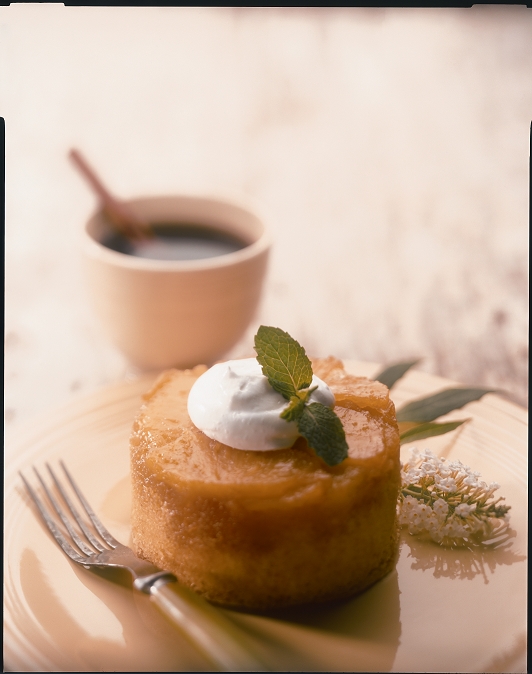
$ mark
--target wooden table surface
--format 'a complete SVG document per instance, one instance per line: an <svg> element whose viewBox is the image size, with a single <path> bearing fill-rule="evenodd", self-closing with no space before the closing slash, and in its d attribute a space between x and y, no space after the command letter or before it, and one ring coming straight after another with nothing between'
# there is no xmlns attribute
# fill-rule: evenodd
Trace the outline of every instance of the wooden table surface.
<svg viewBox="0 0 532 674"><path fill-rule="evenodd" d="M473 9L283 9L70 7L16 3L0 9L0 108L6 122L6 416L8 434L28 426L34 416L138 373L106 339L88 304L80 259L80 231L96 205L94 197L66 157L71 146L80 148L117 194L124 197L155 194L204 194L250 204L272 231L274 246L263 302L254 324L230 355L249 354L255 329L261 323L280 326L302 342L311 354L386 363L412 357L424 358L419 368L463 383L503 388L513 400L527 406L528 324L528 186L530 122L532 118L532 12L522 7L477 7Z"/></svg>

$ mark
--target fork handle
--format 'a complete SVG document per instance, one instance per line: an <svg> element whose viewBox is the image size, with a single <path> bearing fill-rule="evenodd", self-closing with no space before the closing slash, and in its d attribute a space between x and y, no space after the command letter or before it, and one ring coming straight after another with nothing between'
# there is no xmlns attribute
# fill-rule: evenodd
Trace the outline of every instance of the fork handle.
<svg viewBox="0 0 532 674"><path fill-rule="evenodd" d="M177 582L161 579L153 584L150 589L151 599L158 607L215 668L221 671L270 671L252 651L247 635L234 623L221 612L195 593Z"/></svg>

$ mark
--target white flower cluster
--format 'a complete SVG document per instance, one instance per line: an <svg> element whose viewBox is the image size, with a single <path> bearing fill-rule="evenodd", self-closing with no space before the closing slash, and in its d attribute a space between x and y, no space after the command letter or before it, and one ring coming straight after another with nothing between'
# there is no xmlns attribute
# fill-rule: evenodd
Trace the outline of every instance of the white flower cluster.
<svg viewBox="0 0 532 674"><path fill-rule="evenodd" d="M508 514L509 506L498 505L502 498L494 499L493 495L500 485L496 483L487 484L479 479L481 475L458 461L447 462L438 458L428 450L421 451L413 449L409 460L402 468L402 488L399 500L399 524L407 527L410 534L428 534L432 540L442 544L453 544L469 542L477 543L499 534L501 529L507 526L509 518Z"/></svg>

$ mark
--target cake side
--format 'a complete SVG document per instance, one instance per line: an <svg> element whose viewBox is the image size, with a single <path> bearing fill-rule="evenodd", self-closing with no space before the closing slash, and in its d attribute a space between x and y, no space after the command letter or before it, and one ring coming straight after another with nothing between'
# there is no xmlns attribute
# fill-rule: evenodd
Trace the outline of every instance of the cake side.
<svg viewBox="0 0 532 674"><path fill-rule="evenodd" d="M350 456L338 466L328 467L308 447L301 437L291 449L260 452L236 450L206 438L190 421L185 407L189 389L201 371L171 371L163 375L146 397L146 401L135 422L131 440L131 458L133 489L132 538L137 554L172 572L184 583L213 601L230 606L266 607L328 600L354 594L369 586L393 568L397 549L396 502L399 483L399 440L393 407L384 385L348 376L340 365L327 373L339 404L334 408L344 425ZM314 362L316 372L321 361ZM340 397L333 388L341 389Z"/></svg>

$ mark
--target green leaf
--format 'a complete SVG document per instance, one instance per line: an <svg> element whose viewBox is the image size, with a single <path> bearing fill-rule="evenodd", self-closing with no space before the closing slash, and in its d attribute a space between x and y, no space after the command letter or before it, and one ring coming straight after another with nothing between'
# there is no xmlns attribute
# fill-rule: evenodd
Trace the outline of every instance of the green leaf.
<svg viewBox="0 0 532 674"><path fill-rule="evenodd" d="M417 360L400 362L387 367L378 374L374 379L386 385L390 390L398 380L403 377L406 372L420 361L418 358Z"/></svg>
<svg viewBox="0 0 532 674"><path fill-rule="evenodd" d="M400 445L444 434L449 432L455 429L467 421L466 419L458 421L443 423L436 423L430 422L420 424L406 431L400 435Z"/></svg>
<svg viewBox="0 0 532 674"><path fill-rule="evenodd" d="M477 401L486 394L494 391L493 389L479 388L451 388L421 399L410 402L397 411L397 422L412 422L423 423L432 421L449 412L462 407L470 402Z"/></svg>
<svg viewBox="0 0 532 674"><path fill-rule="evenodd" d="M291 396L289 405L283 410L280 416L288 422L297 420L297 419L301 414L306 401L297 396Z"/></svg>
<svg viewBox="0 0 532 674"><path fill-rule="evenodd" d="M301 413L304 406L313 391L319 387L315 386L314 387L298 391L296 395L291 397L289 405L284 409L280 416L287 421L295 421Z"/></svg>
<svg viewBox="0 0 532 674"><path fill-rule="evenodd" d="M255 348L262 371L273 388L290 402L280 416L287 421L296 421L300 434L307 440L308 446L330 466L341 463L347 456L348 448L342 422L332 409L319 403L308 403L309 396L316 387L310 388L313 375L311 363L302 346L287 333L278 328L261 325L255 337Z"/></svg>
<svg viewBox="0 0 532 674"><path fill-rule="evenodd" d="M312 365L302 346L287 333L278 328L261 325L255 337L255 349L257 353L257 359L262 367L262 372L268 379L271 386L288 400L297 395L297 391L310 387L312 380Z"/></svg>
<svg viewBox="0 0 532 674"><path fill-rule="evenodd" d="M333 466L342 462L348 456L348 447L341 421L333 410L319 403L312 403L304 407L297 421L299 433L306 439L308 444L328 465Z"/></svg>

